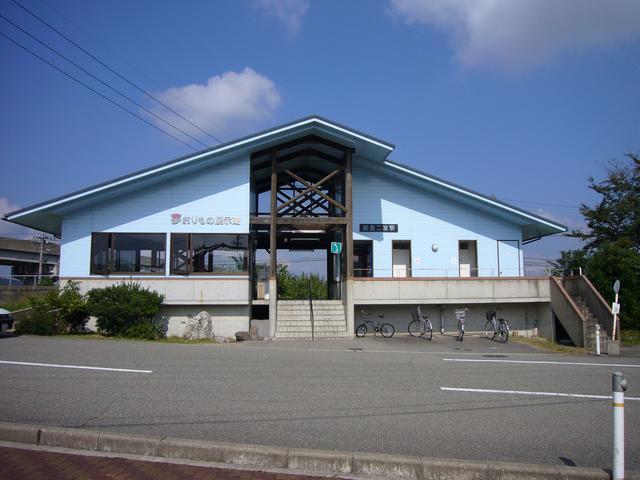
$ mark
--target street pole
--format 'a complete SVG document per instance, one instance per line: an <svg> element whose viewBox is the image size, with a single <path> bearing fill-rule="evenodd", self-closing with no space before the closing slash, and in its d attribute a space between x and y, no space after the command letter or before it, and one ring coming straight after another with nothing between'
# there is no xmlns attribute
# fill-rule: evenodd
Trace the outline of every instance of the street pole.
<svg viewBox="0 0 640 480"><path fill-rule="evenodd" d="M595 327L595 331L596 355L600 355L601 354L600 345L600 325L596 323Z"/></svg>
<svg viewBox="0 0 640 480"><path fill-rule="evenodd" d="M44 253L45 235L44 233L41 233L38 238L40 242L39 262L38 271L38 283L40 283L42 278L43 262Z"/></svg>
<svg viewBox="0 0 640 480"><path fill-rule="evenodd" d="M624 479L624 471L625 467L624 463L624 393L627 388L627 381L621 372L614 372L612 376L613 406L613 480L620 480Z"/></svg>

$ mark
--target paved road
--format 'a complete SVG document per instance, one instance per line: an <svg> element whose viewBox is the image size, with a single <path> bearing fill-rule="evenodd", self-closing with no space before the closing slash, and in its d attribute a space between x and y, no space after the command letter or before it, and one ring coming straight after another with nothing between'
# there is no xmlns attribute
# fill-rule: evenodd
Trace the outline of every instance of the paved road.
<svg viewBox="0 0 640 480"><path fill-rule="evenodd" d="M0 420L201 439L291 447L391 453L409 455L586 466L610 468L611 402L607 399L479 392L474 390L502 390L610 396L611 372L621 370L630 381L627 397L640 397L640 358L544 355L530 347L516 344L501 345L482 338L469 337L461 346L453 337L436 335L433 342L400 336L390 339L372 338L338 341L299 342L268 342L214 345L175 345L138 342L29 337L0 338ZM640 401L628 400L626 410L627 467L640 471ZM73 369L7 364L2 361L12 361L147 370L153 373ZM475 391L442 390L442 387L471 389Z"/></svg>

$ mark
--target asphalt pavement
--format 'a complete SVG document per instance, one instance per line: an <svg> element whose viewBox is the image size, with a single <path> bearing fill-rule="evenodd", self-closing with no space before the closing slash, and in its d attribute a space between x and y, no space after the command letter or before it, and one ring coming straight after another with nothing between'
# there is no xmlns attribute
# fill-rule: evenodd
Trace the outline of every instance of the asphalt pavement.
<svg viewBox="0 0 640 480"><path fill-rule="evenodd" d="M367 336L363 339L327 341L281 341L234 344L189 345L26 336L0 338L0 421L87 428L108 431L287 447L386 453L421 456L610 468L611 458L611 372L622 371L629 380L626 407L627 468L640 471L640 400L640 368L640 358L551 355L518 343L501 344L470 335L461 345L452 336L435 334L432 342L400 335L387 339Z"/></svg>

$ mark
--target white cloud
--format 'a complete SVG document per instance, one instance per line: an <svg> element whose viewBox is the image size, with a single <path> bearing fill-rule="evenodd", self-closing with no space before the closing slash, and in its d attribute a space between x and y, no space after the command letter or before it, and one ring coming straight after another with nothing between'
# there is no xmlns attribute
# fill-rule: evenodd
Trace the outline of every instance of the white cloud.
<svg viewBox="0 0 640 480"><path fill-rule="evenodd" d="M13 204L6 198L0 196L0 236L4 235L14 238L31 238L36 231L16 224L1 220L5 214L21 209L18 205Z"/></svg>
<svg viewBox="0 0 640 480"><path fill-rule="evenodd" d="M260 9L282 22L291 34L297 33L300 29L302 25L302 20L309 8L310 4L309 0L254 0L254 4Z"/></svg>
<svg viewBox="0 0 640 480"><path fill-rule="evenodd" d="M230 71L209 78L206 84L192 84L181 87L171 88L155 94L165 104L206 131L210 132L219 137L233 134L244 133L266 119L270 118L281 103L281 97L273 81L247 67L241 72ZM158 106L153 108L153 112L194 136L203 138L203 133L183 120ZM166 129L166 125L152 118L159 126Z"/></svg>
<svg viewBox="0 0 640 480"><path fill-rule="evenodd" d="M391 0L390 12L409 24L423 24L433 26L446 32L452 37L456 53L456 59L465 67L497 67L509 70L524 69L534 67L559 54L607 47L623 41L640 38L640 1L636 0Z"/></svg>

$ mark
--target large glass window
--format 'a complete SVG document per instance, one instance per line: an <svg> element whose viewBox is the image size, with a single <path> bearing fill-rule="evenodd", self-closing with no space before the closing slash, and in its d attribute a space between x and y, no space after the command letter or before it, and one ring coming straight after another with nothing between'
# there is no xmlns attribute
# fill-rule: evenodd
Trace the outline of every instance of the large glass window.
<svg viewBox="0 0 640 480"><path fill-rule="evenodd" d="M172 234L171 272L175 274L202 273L239 273L248 271L248 235L244 234Z"/></svg>
<svg viewBox="0 0 640 480"><path fill-rule="evenodd" d="M166 258L166 234L128 233L92 233L91 274L128 273L164 274Z"/></svg>

